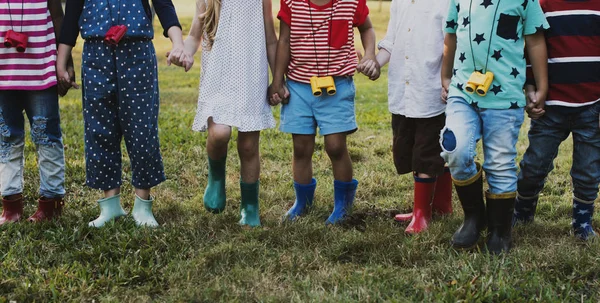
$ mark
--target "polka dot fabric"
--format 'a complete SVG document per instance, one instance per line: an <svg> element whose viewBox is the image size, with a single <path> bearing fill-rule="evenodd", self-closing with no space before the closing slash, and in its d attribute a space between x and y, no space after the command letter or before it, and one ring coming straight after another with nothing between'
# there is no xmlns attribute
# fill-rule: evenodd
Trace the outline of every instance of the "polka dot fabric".
<svg viewBox="0 0 600 303"><path fill-rule="evenodd" d="M205 39L203 44L202 61L202 66L197 113L193 125L193 130L200 131L206 131L208 118L212 117L215 123L237 127L239 131L246 132L276 127L270 106L267 101L267 92L269 79L263 13L262 0L228 0L222 2L220 17L217 33L212 48L208 47Z"/></svg>
<svg viewBox="0 0 600 303"><path fill-rule="evenodd" d="M110 46L98 39L89 39L85 42L82 57L83 108L86 164L86 184L93 188L104 190L116 188L121 185L121 141L123 137L130 158L132 173L132 185L137 188L150 188L165 180L164 170L159 147L158 128L159 98L156 55L152 42L148 39L135 39L129 38L124 40L116 47ZM133 7L140 1L120 1L127 4L126 25L140 21L139 31L151 32L151 25L140 5L140 12ZM88 25L89 19L83 19L83 28L97 26L102 23L93 22L92 26ZM86 5L99 5L107 1L86 1Z"/></svg>
<svg viewBox="0 0 600 303"><path fill-rule="evenodd" d="M80 19L81 37L87 40L94 38L100 39L104 38L106 32L114 25L127 25L128 29L125 38L143 38L152 39L154 34L153 29L145 12L141 0L85 0L83 11Z"/></svg>

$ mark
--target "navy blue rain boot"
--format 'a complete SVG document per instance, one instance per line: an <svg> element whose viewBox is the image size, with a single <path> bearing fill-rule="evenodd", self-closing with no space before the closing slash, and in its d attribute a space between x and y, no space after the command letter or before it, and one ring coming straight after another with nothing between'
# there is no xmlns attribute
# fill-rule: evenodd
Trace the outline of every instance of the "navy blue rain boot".
<svg viewBox="0 0 600 303"><path fill-rule="evenodd" d="M513 216L512 225L532 223L534 219L535 214L539 196L538 195L531 197L525 197L517 193L517 196L515 200L515 204Z"/></svg>
<svg viewBox="0 0 600 303"><path fill-rule="evenodd" d="M350 182L344 182L336 180L334 182L334 208L332 213L326 221L326 225L335 224L342 222L346 217L351 210L353 205L354 200L358 182L358 181L354 179Z"/></svg>
<svg viewBox="0 0 600 303"><path fill-rule="evenodd" d="M594 201L586 203L581 202L578 199L574 199L573 208L573 215L572 226L576 237L582 240L588 240L596 235L592 227L592 219L594 211Z"/></svg>
<svg viewBox="0 0 600 303"><path fill-rule="evenodd" d="M317 183L316 179L313 178L311 184L301 184L294 182L294 186L296 198L295 202L292 207L288 210L283 219L285 221L294 221L300 216L304 215L312 206L314 198L314 195Z"/></svg>

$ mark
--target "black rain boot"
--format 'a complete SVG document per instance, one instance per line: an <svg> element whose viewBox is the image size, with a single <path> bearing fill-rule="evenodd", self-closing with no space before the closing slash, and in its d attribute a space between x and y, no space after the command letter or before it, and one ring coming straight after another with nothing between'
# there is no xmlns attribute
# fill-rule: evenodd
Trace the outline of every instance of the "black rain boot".
<svg viewBox="0 0 600 303"><path fill-rule="evenodd" d="M512 238L511 234L512 230L512 220L514 209L516 193L492 194L486 191L487 209L488 235L486 243L488 252L492 254L508 253L510 251L512 244Z"/></svg>
<svg viewBox="0 0 600 303"><path fill-rule="evenodd" d="M483 196L483 186L481 165L477 164L478 172L475 176L468 180L462 181L454 180L455 188L463 209L464 215L464 222L454 234L451 241L452 247L460 249L469 249L474 247L479 240L481 231L485 228L485 206Z"/></svg>

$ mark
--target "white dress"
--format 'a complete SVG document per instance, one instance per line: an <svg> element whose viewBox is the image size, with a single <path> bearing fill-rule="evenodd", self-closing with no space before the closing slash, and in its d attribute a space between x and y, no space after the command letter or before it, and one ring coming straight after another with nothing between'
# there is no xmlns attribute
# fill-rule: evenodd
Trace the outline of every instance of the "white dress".
<svg viewBox="0 0 600 303"><path fill-rule="evenodd" d="M214 123L237 127L239 131L245 132L256 131L275 127L275 121L270 107L267 100L267 93L269 77L262 0L223 0L220 15L217 32L212 48L208 47L207 39L203 39L202 50L202 65L197 113L193 124L193 131L207 131L207 120L212 116Z"/></svg>

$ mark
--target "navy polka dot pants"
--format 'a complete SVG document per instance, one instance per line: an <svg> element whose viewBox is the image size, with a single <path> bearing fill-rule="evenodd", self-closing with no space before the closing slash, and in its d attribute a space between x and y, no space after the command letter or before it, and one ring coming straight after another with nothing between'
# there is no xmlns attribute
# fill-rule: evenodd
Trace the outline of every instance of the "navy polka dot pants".
<svg viewBox="0 0 600 303"><path fill-rule="evenodd" d="M122 42L116 47L107 45L100 40L89 40L85 42L82 56L83 112L85 132L86 184L95 189L107 190L121 187L121 139L124 138L132 169L132 184L135 188L148 189L165 180L163 164L159 148L158 127L159 99L156 56L152 42L148 40L131 40Z"/></svg>

